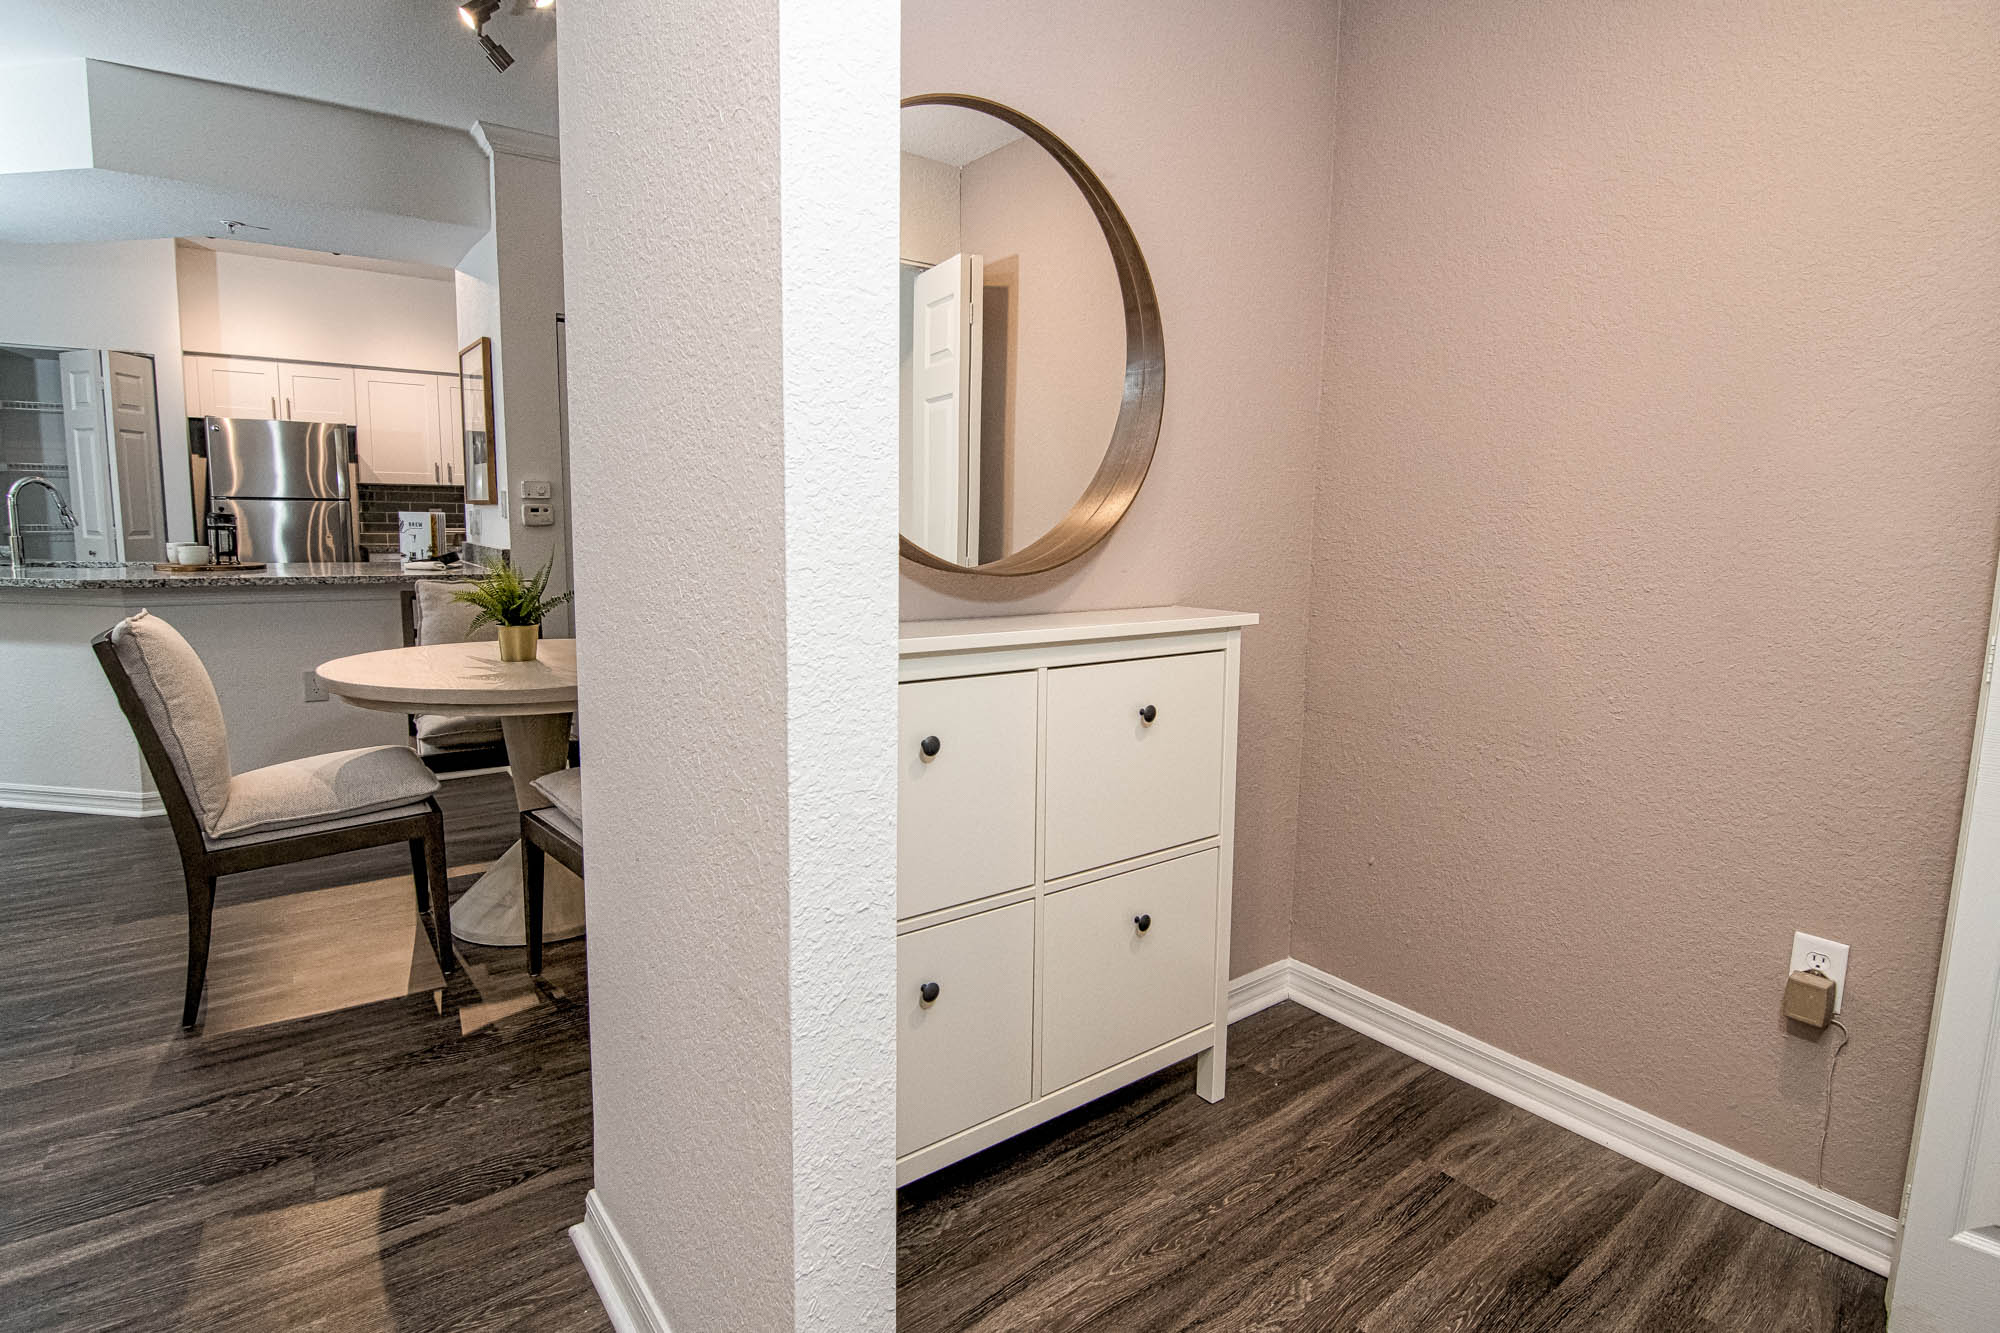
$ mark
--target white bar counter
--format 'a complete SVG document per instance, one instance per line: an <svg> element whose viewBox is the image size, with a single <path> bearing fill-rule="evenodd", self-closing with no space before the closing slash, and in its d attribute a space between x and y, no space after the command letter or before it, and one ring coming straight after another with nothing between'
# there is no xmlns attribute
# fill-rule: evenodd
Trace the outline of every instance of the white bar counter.
<svg viewBox="0 0 2000 1333"><path fill-rule="evenodd" d="M423 578L463 577L463 573L413 574L386 560L343 564L283 565L235 574L165 574L146 565L28 565L16 571L0 563L0 807L139 816L163 811L136 744L88 644L92 637L142 608L170 622L192 643L214 679L228 729L232 766L238 771L319 752L409 740L401 715L361 711L333 701L306 702L306 674L327 659L402 645L400 593Z"/></svg>

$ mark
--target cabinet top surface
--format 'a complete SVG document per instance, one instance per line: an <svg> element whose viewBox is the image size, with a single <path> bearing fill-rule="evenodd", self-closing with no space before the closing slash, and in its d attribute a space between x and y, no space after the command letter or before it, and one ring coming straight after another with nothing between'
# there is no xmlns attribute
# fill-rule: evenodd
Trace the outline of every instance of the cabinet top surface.
<svg viewBox="0 0 2000 1333"><path fill-rule="evenodd" d="M1255 613L1177 606L1168 606L1024 615L903 622L900 627L900 654L904 657L979 650L1148 637L1239 628L1259 623Z"/></svg>

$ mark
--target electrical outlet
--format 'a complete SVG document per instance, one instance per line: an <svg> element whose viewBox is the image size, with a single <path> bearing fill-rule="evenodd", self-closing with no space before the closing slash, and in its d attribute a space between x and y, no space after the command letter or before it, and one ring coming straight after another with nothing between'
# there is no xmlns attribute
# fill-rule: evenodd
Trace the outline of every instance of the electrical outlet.
<svg viewBox="0 0 2000 1333"><path fill-rule="evenodd" d="M303 672L303 697L305 702L320 702L329 701L330 695L325 685L313 670L308 669Z"/></svg>
<svg viewBox="0 0 2000 1333"><path fill-rule="evenodd" d="M1840 1012L1847 997L1846 976L1850 948L1845 944L1797 931L1794 938L1788 972L1805 971L1820 971L1835 982L1834 1013Z"/></svg>

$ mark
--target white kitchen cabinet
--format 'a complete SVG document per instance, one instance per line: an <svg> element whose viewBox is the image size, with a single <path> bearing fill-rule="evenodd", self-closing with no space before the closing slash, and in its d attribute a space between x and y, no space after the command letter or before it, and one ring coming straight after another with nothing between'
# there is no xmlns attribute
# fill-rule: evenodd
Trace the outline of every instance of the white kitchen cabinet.
<svg viewBox="0 0 2000 1333"><path fill-rule="evenodd" d="M371 483L445 485L439 440L441 426L437 395L439 377L434 374L362 369L355 372L358 419L358 447L361 481Z"/></svg>
<svg viewBox="0 0 2000 1333"><path fill-rule="evenodd" d="M358 425L355 371L347 366L278 363L281 417L287 420Z"/></svg>
<svg viewBox="0 0 2000 1333"><path fill-rule="evenodd" d="M1212 1102L1224 1096L1240 634L1255 614L1170 608L908 623L902 627L899 698L898 1011L898 1184L908 1182L1183 1059L1196 1059L1196 1093Z"/></svg>
<svg viewBox="0 0 2000 1333"><path fill-rule="evenodd" d="M266 360L202 355L194 355L184 358L188 415L269 419L279 417L281 393L278 363Z"/></svg>
<svg viewBox="0 0 2000 1333"><path fill-rule="evenodd" d="M440 426L439 437L439 459L445 484L464 486L463 412L459 378L455 373L436 376Z"/></svg>

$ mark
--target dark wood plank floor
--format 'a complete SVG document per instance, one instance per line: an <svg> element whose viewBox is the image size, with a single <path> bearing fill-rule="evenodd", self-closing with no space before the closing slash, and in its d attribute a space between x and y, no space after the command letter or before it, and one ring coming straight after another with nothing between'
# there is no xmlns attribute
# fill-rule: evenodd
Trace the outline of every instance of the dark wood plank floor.
<svg viewBox="0 0 2000 1333"><path fill-rule="evenodd" d="M0 1330L600 1330L609 1328L567 1235L590 1184L591 1123L582 941L549 947L540 984L525 975L523 951L458 946L465 968L444 985L414 907L406 852L400 846L226 879L219 895L203 1028L183 1036L177 1015L185 953L185 902L166 822L0 811L0 939L7 943L0 990ZM448 782L443 793L454 885L460 892L515 836L510 783L500 774Z"/></svg>
<svg viewBox="0 0 2000 1333"><path fill-rule="evenodd" d="M1442 1330L1807 1333L1885 1328L1882 1279L1290 1003L1234 1024L1227 1099L1213 1107L1192 1095L1192 1064L1179 1066L900 1192L898 1327L908 1333L1020 1330L1355 1330L1361 1333L1437 1333Z"/></svg>
<svg viewBox="0 0 2000 1333"><path fill-rule="evenodd" d="M541 984L523 975L521 952L459 946L466 969L444 985L415 912L401 848L232 878L220 895L204 1028L187 1036L177 1026L186 915L165 822L0 812L0 1242L0 1330L605 1330L608 1326L566 1236L589 1183L591 1136L583 943L551 946ZM1229 1098L1213 1107L1195 1097L1185 1064L901 1192L898 1321L905 1330L1604 1330L1787 1333L1882 1329L1881 1280L1299 1008L1283 1004L1234 1027ZM514 836L508 781L496 775L447 783L444 800L457 890Z"/></svg>

